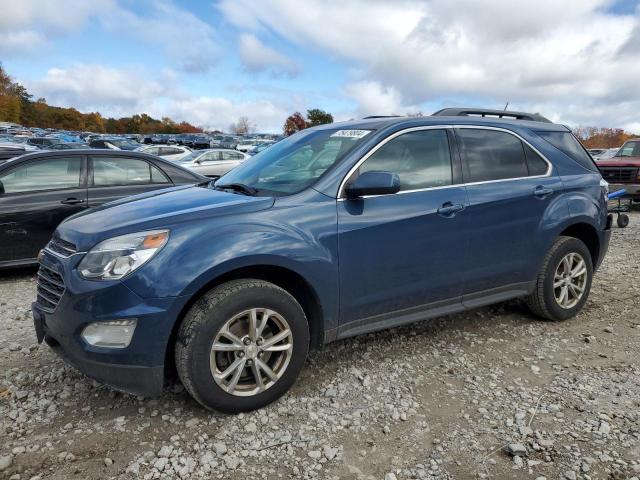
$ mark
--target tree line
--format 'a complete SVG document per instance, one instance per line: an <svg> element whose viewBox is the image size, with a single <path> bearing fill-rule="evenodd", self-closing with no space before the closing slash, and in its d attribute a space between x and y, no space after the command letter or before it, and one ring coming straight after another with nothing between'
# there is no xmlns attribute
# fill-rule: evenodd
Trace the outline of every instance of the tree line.
<svg viewBox="0 0 640 480"><path fill-rule="evenodd" d="M0 121L11 122L28 127L50 128L77 131L89 131L97 133L138 133L142 134L159 133L199 133L203 130L186 122L176 122L166 116L159 120L145 114L137 114L130 117L114 118L105 118L98 112L83 113L73 108L65 108L48 105L44 98L40 98L34 101L32 96L24 86L14 81L0 65Z"/></svg>

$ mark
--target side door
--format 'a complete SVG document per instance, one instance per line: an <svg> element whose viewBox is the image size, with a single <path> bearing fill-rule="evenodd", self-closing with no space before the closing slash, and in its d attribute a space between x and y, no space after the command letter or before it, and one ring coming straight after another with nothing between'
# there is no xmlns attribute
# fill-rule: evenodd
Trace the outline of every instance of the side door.
<svg viewBox="0 0 640 480"><path fill-rule="evenodd" d="M467 273L464 302L468 307L492 294L497 302L502 297L510 297L528 292L530 282L534 280L549 240L545 230L542 220L547 210L552 208L562 189L562 183L549 162L527 142L514 133L507 130L466 126L455 129L460 148L469 200L468 212L470 241L466 259ZM567 208L561 202L555 208Z"/></svg>
<svg viewBox="0 0 640 480"><path fill-rule="evenodd" d="M88 199L90 208L124 197L167 187L173 185L168 176L152 163L140 158L136 158L120 156L97 155L88 157L89 172L88 181Z"/></svg>
<svg viewBox="0 0 640 480"><path fill-rule="evenodd" d="M461 183L460 161L454 146L452 133L446 128L423 127L392 135L368 153L346 180L345 185L365 171L389 171L399 175L402 189L398 194L369 196L353 200L341 198L337 201L341 321L339 337L423 318L425 312L460 308L465 266L467 201L465 188Z"/></svg>
<svg viewBox="0 0 640 480"><path fill-rule="evenodd" d="M84 209L87 205L86 174L86 161L82 155L65 156L62 152L59 156L36 159L17 165L13 168L0 174L0 251L0 262L35 259L40 249L44 247L59 223L67 217Z"/></svg>

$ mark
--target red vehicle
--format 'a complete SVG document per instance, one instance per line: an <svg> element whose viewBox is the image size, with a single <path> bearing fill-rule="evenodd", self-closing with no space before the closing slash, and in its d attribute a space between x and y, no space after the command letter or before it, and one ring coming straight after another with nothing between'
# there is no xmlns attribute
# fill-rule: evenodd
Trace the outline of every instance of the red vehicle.
<svg viewBox="0 0 640 480"><path fill-rule="evenodd" d="M633 202L640 202L640 139L633 139L625 142L613 158L596 162L601 172L602 176L609 184L610 193L622 189L626 190L625 198L631 198Z"/></svg>

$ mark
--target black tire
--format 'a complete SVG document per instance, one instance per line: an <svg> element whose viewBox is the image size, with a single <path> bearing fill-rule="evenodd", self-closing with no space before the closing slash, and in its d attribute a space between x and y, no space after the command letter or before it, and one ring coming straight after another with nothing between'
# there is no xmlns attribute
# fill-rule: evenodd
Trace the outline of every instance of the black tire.
<svg viewBox="0 0 640 480"><path fill-rule="evenodd" d="M201 297L189 310L180 327L175 346L175 361L179 378L192 397L207 409L231 413L254 410L267 405L285 394L294 383L305 362L309 346L309 331L308 324L304 311L294 297L280 287L265 281L252 279L232 280L216 287ZM211 347L216 336L227 321L239 313L250 308L267 308L276 311L286 319L292 334L293 342L292 355L281 377L265 390L250 396L239 396L228 393L219 386L214 379L210 365Z"/></svg>
<svg viewBox="0 0 640 480"><path fill-rule="evenodd" d="M618 227L623 228L627 227L629 223L629 216L625 214L619 214L617 218L617 223Z"/></svg>
<svg viewBox="0 0 640 480"><path fill-rule="evenodd" d="M526 299L526 303L534 314L544 319L554 321L561 321L574 317L582 308L587 300L591 286L593 275L593 265L590 251L582 241L576 238L563 236L556 240L545 257L537 277L534 290ZM559 305L554 293L554 278L556 270L562 259L570 253L578 253L585 262L587 273L586 282L582 296L573 308L564 308Z"/></svg>

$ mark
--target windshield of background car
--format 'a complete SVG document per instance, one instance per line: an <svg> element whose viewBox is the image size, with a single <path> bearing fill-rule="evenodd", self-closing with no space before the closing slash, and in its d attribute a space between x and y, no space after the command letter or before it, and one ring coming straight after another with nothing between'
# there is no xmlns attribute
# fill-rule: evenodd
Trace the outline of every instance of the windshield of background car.
<svg viewBox="0 0 640 480"><path fill-rule="evenodd" d="M622 146L615 156L617 157L640 156L640 141L628 141Z"/></svg>
<svg viewBox="0 0 640 480"><path fill-rule="evenodd" d="M258 190L258 194L282 196L296 193L313 184L320 176L354 148L369 134L371 130L324 129L320 130L305 130L275 144L246 161L218 180L217 184L221 185L235 183L245 184Z"/></svg>

